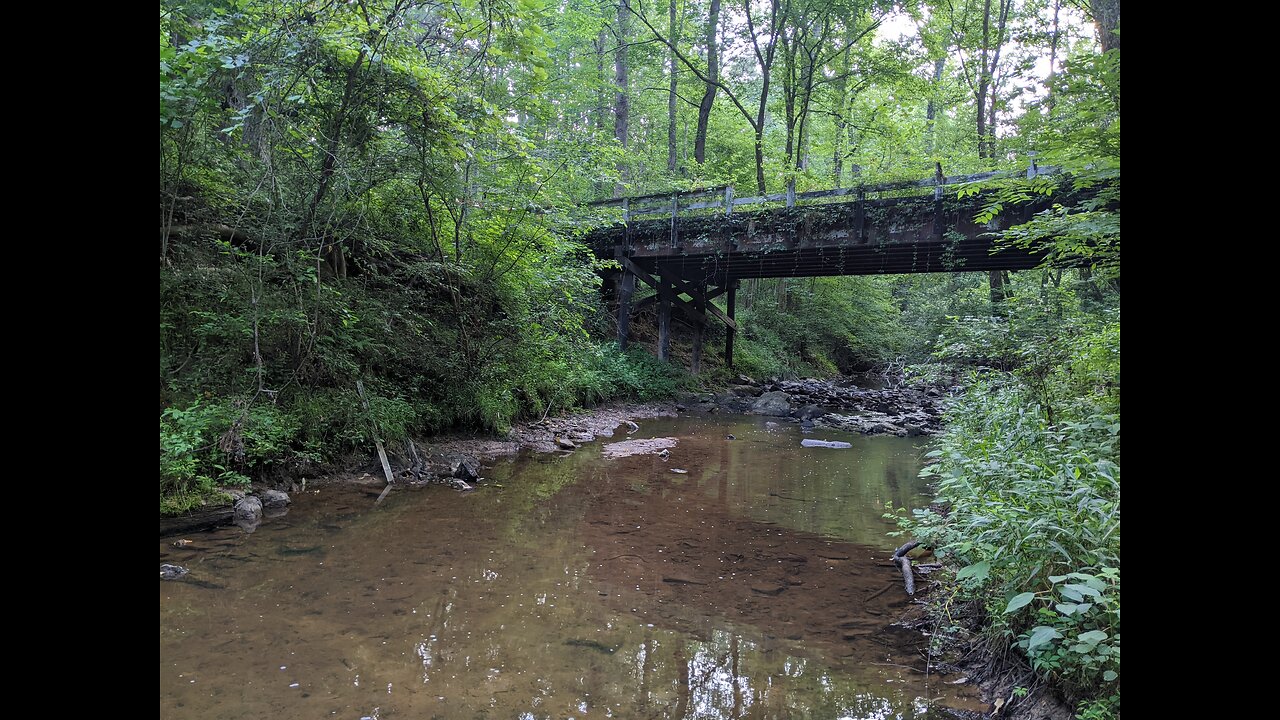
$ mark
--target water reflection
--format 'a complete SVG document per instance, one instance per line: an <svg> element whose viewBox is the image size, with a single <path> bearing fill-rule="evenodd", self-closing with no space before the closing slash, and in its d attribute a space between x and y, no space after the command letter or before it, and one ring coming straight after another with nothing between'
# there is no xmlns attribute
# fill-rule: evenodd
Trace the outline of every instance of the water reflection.
<svg viewBox="0 0 1280 720"><path fill-rule="evenodd" d="M378 489L336 488L297 497L287 525L267 522L251 536L232 529L195 537L188 548L161 543L161 559L191 567L193 578L226 587L221 591L188 583L161 583L161 718L327 717L518 718L931 718L941 687L909 668L915 651L893 636L857 624L873 616L842 615L842 608L889 602L829 599L823 592L868 592L893 579L877 576L861 586L847 584L855 572L881 573L858 565L857 551L799 559L775 576L720 581L698 573L722 559L721 543L743 554L818 547L820 533L885 547L882 505L910 502L921 489L914 478L918 445L896 438L826 437L854 442L853 450L800 449L796 429L768 430L753 419L647 423L640 433L681 438L668 463L649 456L604 462L596 445L568 456L501 463L488 474L505 487L463 495L438 490L392 494L376 512L370 508ZM750 590L750 582L784 582L799 580L776 596ZM635 556L610 560L615 543L633 547ZM950 704L964 700L951 686L943 686ZM689 470L688 476L669 473L670 462Z"/></svg>

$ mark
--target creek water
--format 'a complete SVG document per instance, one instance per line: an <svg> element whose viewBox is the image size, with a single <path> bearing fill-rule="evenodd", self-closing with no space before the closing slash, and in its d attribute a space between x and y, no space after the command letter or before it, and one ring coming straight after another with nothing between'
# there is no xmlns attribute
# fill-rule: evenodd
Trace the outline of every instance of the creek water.
<svg viewBox="0 0 1280 720"><path fill-rule="evenodd" d="M796 425L766 426L766 417L713 417L647 420L631 438L674 437L669 457L646 454L607 459L600 448L627 438L622 431L568 454L524 456L487 462L478 491L462 494L436 487L395 492L374 509L380 487L339 484L296 494L290 512L246 534L237 528L159 541L161 561L184 565L190 575L160 585L160 718L624 718L943 718L954 709L983 710L971 688L925 670L918 634L891 624L910 605L895 569L884 564L894 545L884 508L927 505L926 488L917 477L924 440L827 432L803 435ZM802 437L852 443L850 449L802 448Z"/></svg>

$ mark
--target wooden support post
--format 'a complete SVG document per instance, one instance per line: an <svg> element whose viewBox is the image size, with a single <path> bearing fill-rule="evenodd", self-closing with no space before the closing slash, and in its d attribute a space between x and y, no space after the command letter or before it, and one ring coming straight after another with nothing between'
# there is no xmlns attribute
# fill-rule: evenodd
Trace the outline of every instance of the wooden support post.
<svg viewBox="0 0 1280 720"><path fill-rule="evenodd" d="M866 241L866 192L865 187L859 187L857 191L857 203L854 222L856 233L856 240L858 244L864 244Z"/></svg>
<svg viewBox="0 0 1280 720"><path fill-rule="evenodd" d="M629 321L631 310L631 302L635 287L636 275L626 268L624 263L621 281L619 285L619 296L617 321L618 327L618 342L621 350L626 350L628 341Z"/></svg>
<svg viewBox="0 0 1280 720"><path fill-rule="evenodd" d="M736 294L739 283L737 279L728 279L727 301L727 316L731 319L735 319L736 299ZM727 330L725 356L726 365L729 369L733 369L733 351L735 331L734 327L730 326Z"/></svg>
<svg viewBox="0 0 1280 720"><path fill-rule="evenodd" d="M694 326L693 344L690 368L690 372L694 375L699 374L701 357L706 326L704 322L695 321ZM693 296L695 308L705 314L707 304L705 300L706 294L706 284L699 284L700 292Z"/></svg>
<svg viewBox="0 0 1280 720"><path fill-rule="evenodd" d="M692 308L689 303L680 303L683 311L691 308L691 312L685 312L696 320L703 322L707 321L706 314L709 313L722 321L728 326L735 327L734 321L730 319L715 306L707 301L713 296L708 296L704 284L698 285L684 281L678 277L672 276L670 282L674 290L673 295L680 293L688 294L694 301ZM668 289L664 285L662 290Z"/></svg>
<svg viewBox="0 0 1280 720"><path fill-rule="evenodd" d="M733 209L734 189L732 185L726 187L724 192L725 212L726 217L731 217Z"/></svg>
<svg viewBox="0 0 1280 720"><path fill-rule="evenodd" d="M935 183L934 194L935 208L933 233L936 239L941 240L944 230L943 187L945 183L945 177L941 167L940 162L935 162Z"/></svg>
<svg viewBox="0 0 1280 720"><path fill-rule="evenodd" d="M671 218L670 237L672 249L676 247L678 242L677 217L678 213L678 195L674 193L671 197Z"/></svg>
<svg viewBox="0 0 1280 720"><path fill-rule="evenodd" d="M1038 176L1038 167L1036 159L1037 154L1034 150L1027 153L1030 159L1026 177L1029 179L1033 179Z"/></svg>
<svg viewBox="0 0 1280 720"><path fill-rule="evenodd" d="M786 190L786 207L790 209L795 207L796 202L795 181L793 176L788 182Z"/></svg>
<svg viewBox="0 0 1280 720"><path fill-rule="evenodd" d="M670 332L672 304L668 293L660 293L661 297L659 301L659 320L657 358L662 361L668 361L670 352ZM666 285L666 278L662 278L662 283Z"/></svg>

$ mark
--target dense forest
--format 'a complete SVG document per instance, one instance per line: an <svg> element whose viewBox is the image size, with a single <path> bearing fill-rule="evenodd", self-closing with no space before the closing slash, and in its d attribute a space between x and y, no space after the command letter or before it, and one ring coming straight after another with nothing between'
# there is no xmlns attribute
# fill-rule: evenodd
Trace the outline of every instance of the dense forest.
<svg viewBox="0 0 1280 720"><path fill-rule="evenodd" d="M935 599L944 632L974 631L996 657L1014 652L1066 693L1084 718L1119 717L1119 360L1120 0L649 0L348 0L162 0L160 8L160 506L169 515L220 500L223 488L319 471L374 442L452 431L502 432L521 419L614 400L653 400L747 376L789 378L886 369L919 382L964 378L929 467L945 512L890 508L913 535L958 569L948 597ZM1062 170L1053 176L982 183L987 218L1066 188L1071 198L1002 234L1004 245L1049 248L1045 267L1029 271L745 280L738 296L738 351L732 371L711 353L698 376L652 357L652 324L636 321L631 348L621 351L600 279L610 263L582 245L586 232L621 219L589 201L724 185L764 194L1028 167L1032 161Z"/></svg>

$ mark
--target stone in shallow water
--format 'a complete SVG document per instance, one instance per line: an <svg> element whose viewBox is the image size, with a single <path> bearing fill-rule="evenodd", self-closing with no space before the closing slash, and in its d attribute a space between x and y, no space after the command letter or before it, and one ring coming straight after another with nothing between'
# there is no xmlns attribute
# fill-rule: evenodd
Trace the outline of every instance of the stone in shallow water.
<svg viewBox="0 0 1280 720"><path fill-rule="evenodd" d="M801 443L803 447L817 447L839 449L847 449L853 447L850 443L839 441L827 441L805 438Z"/></svg>
<svg viewBox="0 0 1280 720"><path fill-rule="evenodd" d="M786 393L779 391L764 393L751 407L751 412L759 415L774 416L785 416L791 413L790 398Z"/></svg>
<svg viewBox="0 0 1280 720"><path fill-rule="evenodd" d="M602 455L606 458L613 459L642 454L657 454L662 450L676 446L678 440L673 437L636 439L605 444L602 449Z"/></svg>
<svg viewBox="0 0 1280 720"><path fill-rule="evenodd" d="M264 490L259 494L263 507L271 509L280 508L289 505L291 500L288 494L284 492L276 490Z"/></svg>
<svg viewBox="0 0 1280 720"><path fill-rule="evenodd" d="M247 532L252 532L262 520L263 514L263 507L262 502L258 497L248 496L235 503L233 517L235 524Z"/></svg>

